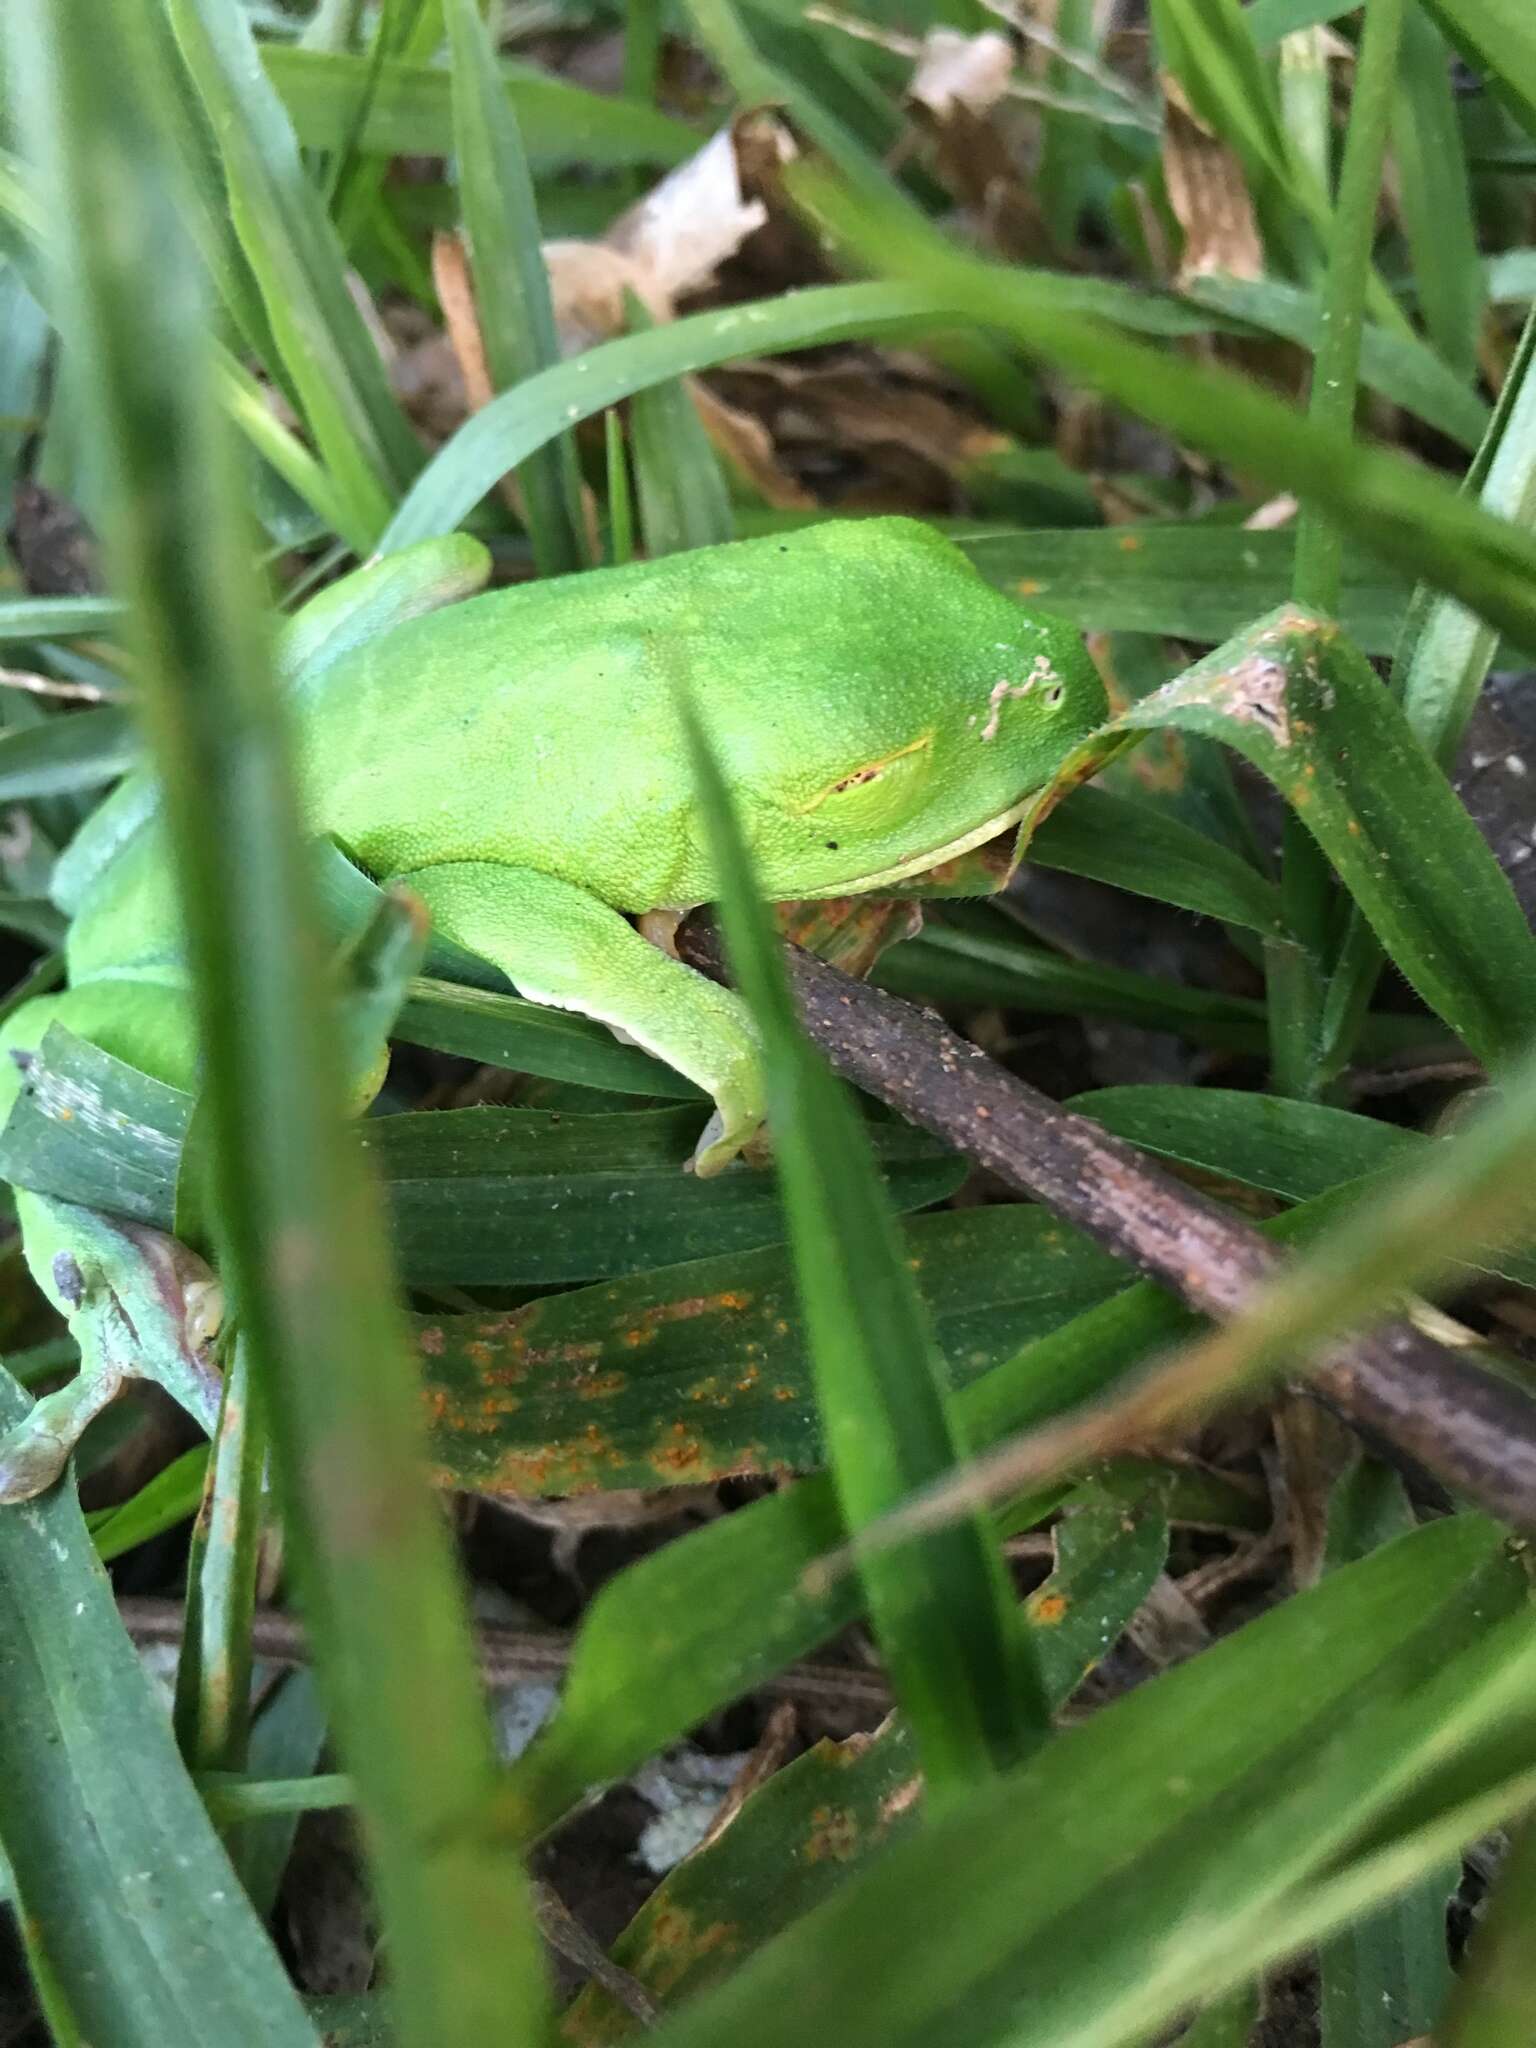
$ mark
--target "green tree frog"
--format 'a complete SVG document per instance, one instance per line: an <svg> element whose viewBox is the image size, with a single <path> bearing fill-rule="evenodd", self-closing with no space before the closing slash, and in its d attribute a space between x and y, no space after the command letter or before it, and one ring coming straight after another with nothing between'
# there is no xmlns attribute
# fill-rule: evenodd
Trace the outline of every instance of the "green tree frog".
<svg viewBox="0 0 1536 2048"><path fill-rule="evenodd" d="M306 823L379 882L405 885L426 907L437 933L500 970L523 997L598 1018L699 1084L715 1105L694 1155L700 1175L727 1168L760 1127L764 1097L753 1024L741 1001L648 940L635 918L709 901L714 880L678 717L679 685L691 695L728 781L764 894L774 901L889 894L1014 826L1065 755L1104 715L1103 687L1074 630L996 593L947 539L915 520L844 521L481 595L489 558L462 535L388 556L326 592L286 627L277 662L293 708ZM134 775L89 819L59 862L54 893L71 918L65 991L25 1005L0 1033L0 1047L24 1057L54 1020L156 1078L192 1090L197 1052L153 785ZM29 1263L81 1338L82 1376L23 1446L0 1444L0 1499L26 1492L124 1370L125 1279L114 1275L113 1224L47 1197L18 1194ZM209 1387L195 1374L171 1389L207 1423ZM0 1116L22 1083L22 1063L0 1057Z"/></svg>

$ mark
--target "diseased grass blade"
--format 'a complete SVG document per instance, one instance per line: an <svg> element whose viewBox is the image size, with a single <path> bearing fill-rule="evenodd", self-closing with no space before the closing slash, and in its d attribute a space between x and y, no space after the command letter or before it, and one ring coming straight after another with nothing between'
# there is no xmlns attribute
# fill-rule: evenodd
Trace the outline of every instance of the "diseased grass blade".
<svg viewBox="0 0 1536 2048"><path fill-rule="evenodd" d="M475 300L488 369L494 390L508 389L560 360L534 192L514 110L501 89L493 47L475 0L447 0L446 12L452 52L454 132L459 187L473 266ZM537 450L517 472L536 562L542 575L568 573L586 565L581 533L580 482L574 443L563 433Z"/></svg>
<svg viewBox="0 0 1536 2048"><path fill-rule="evenodd" d="M921 1826L919 1764L908 1729L894 1721L873 1740L859 1735L846 1744L823 1742L776 1774L721 1836L679 1864L620 1936L613 1955L669 2011L729 1976L746 1959L829 1897L867 1860ZM1167 1555L1168 1533L1155 1482L1128 1501L1086 1488L1069 1503L1058 1529L1060 1564L1025 1607L1026 1621L1042 1654L1051 1704L1062 1706L1083 1674L1112 1647L1155 1582ZM595 1982L587 1987L562 2019L564 2037L576 2048L597 2048L633 2037L639 2023ZM706 1936L726 1899L734 1903L729 1941Z"/></svg>
<svg viewBox="0 0 1536 2048"><path fill-rule="evenodd" d="M810 1574L843 1529L829 1477L819 1473L702 1530L631 1567L599 1592L583 1616L557 1714L515 1766L497 1812L502 1827L519 1838L543 1832L593 1790L630 1772L644 1759L844 1626L859 1610L857 1577ZM1062 1280L1089 1290L1089 1302L1050 1309L1051 1327L960 1391L955 1406L969 1449L976 1454L1104 1392L1141 1359L1194 1328L1196 1319L1150 1282L1128 1284L1114 1261L1069 1237L1043 1215L1037 1219L1054 1255L1042 1278ZM1284 1242L1307 1241L1332 1224L1341 1204L1334 1197L1294 1211L1265 1229ZM927 1294L950 1356L963 1360L970 1337L961 1300ZM1058 1485L1012 1501L1001 1519L1010 1530L1031 1527L1058 1505L1067 1489ZM947 1262L923 1241L942 1219L909 1225L919 1278L932 1291ZM659 1630L676 1653L659 1672L653 1652ZM956 1265L962 1288L987 1288L983 1274ZM1022 1212L1011 1210L1011 1227L1024 1228ZM990 1256L1002 1263L1006 1247L995 1243Z"/></svg>
<svg viewBox="0 0 1536 2048"><path fill-rule="evenodd" d="M237 1334L225 1378L218 1423L206 1469L206 1484L189 1548L185 1621L176 1674L174 1721L178 1743L189 1771L240 1771L246 1768L253 1678L251 1628L267 1509L266 1470L269 1442L263 1414L251 1399L249 1348Z"/></svg>
<svg viewBox="0 0 1536 2048"><path fill-rule="evenodd" d="M64 329L82 367L112 492L103 519L115 583L130 604L147 721L163 783L208 1084L216 1236L274 1441L311 1626L334 1701L341 1747L362 1791L405 2044L481 2038L500 2028L536 2035L545 2015L540 1959L521 1871L468 1832L492 1778L491 1746L446 1533L425 1474L419 1402L370 1190L341 1143L341 1066L264 619L251 578L232 440L217 411L199 271L159 143L154 111L167 81L148 72L128 77L115 18L84 0L28 8L11 48L33 82L26 110L59 223Z"/></svg>
<svg viewBox="0 0 1536 2048"><path fill-rule="evenodd" d="M1477 1518L1457 1518L1389 1546L1059 1736L1047 1751L885 1854L668 2027L667 2048L738 2039L745 2048L773 2048L803 2038L803 1986L816 1985L818 2027L850 2048L913 2048L940 2035L986 2048L1028 2035L1061 2048L1130 2048L1169 2024L1181 2008L1251 1978L1255 1968L1326 1925L1316 1897L1323 1874L1376 1865L1354 1894L1384 1885L1379 1843L1390 1841L1399 1882L1439 1848L1438 1832L1472 1833L1487 1813L1511 1810L1536 1778L1536 1715L1527 1692L1536 1663L1536 1628L1497 1531ZM946 1899L944 1944L931 1941L933 1898ZM1399 1813L1406 1788L1421 1786L1416 1812ZM1193 1725L1203 1732L1197 1750L1181 1739ZM1455 1748L1460 1772L1436 1765ZM1167 1757L1181 1759L1170 1785Z"/></svg>
<svg viewBox="0 0 1536 2048"><path fill-rule="evenodd" d="M292 381L348 522L342 537L367 554L420 464L420 448L391 391L381 358L347 286L344 255L307 175L281 104L266 78L250 31L241 13L212 0L169 0L170 17L189 72L220 142L231 212L247 260L258 281L286 372Z"/></svg>
<svg viewBox="0 0 1536 2048"><path fill-rule="evenodd" d="M6 1671L6 1711L0 1718L0 1835L39 1954L81 2039L138 2048L201 2048L212 2036L234 2048L315 2048L316 2035L234 1874L176 1752L166 1714L122 1628L70 1485L43 1500L0 1516L0 1651ZM30 1405L7 1375L0 1375L0 1424L9 1429Z"/></svg>
<svg viewBox="0 0 1536 2048"><path fill-rule="evenodd" d="M688 700L679 697L697 792L707 829L733 967L762 1039L768 1105L830 1466L846 1526L856 1532L914 1486L953 1468L962 1450L931 1337L846 1097L800 1033L769 920L759 905L750 860L708 741ZM992 1531L980 1515L958 1521L933 1548L916 1544L864 1576L864 1588L896 1696L912 1723L923 1765L929 1811L938 1811L1038 1741L1046 1726L1037 1671L1019 1633L1012 1597Z"/></svg>

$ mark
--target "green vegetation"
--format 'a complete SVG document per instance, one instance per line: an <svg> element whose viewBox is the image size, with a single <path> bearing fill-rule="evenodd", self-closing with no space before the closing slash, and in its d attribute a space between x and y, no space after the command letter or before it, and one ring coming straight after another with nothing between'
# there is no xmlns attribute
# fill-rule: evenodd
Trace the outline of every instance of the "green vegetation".
<svg viewBox="0 0 1536 2048"><path fill-rule="evenodd" d="M1536 1628L1525 1543L1536 1524L1536 1244L1528 1190L1536 1048L1536 491L1536 16L1519 0L1152 0L1149 8L611 0L10 0L0 50L0 800L4 1018L60 983L73 886L59 856L109 790L162 789L202 1048L195 1092L55 1023L0 1133L0 1176L23 1215L69 1213L124 1288L88 1305L128 1363L213 1427L205 1446L137 1397L75 1414L73 1340L8 1238L0 1303L0 1434L42 1417L79 1448L63 1479L0 1511L0 1820L23 2040L131 2048L473 2042L845 2047L1495 2048L1536 2037ZM879 510L932 519L995 586L1086 632L1112 705L1026 819L1030 870L931 882L923 922L797 905L778 924L822 955L943 1011L1000 1061L1174 1172L1158 1198L1189 1269L1040 1200L844 1086L799 1025L732 786L681 688L729 966L763 1037L774 1164L686 1173L708 1107L690 1081L588 1018L527 1001L300 826L284 689L328 617L303 605L354 566L465 531L510 584ZM588 1801L703 1730L716 1750L763 1740L732 1817L584 1950L554 1900ZM1288 1384L1395 1310L1464 1391L1417 1436L1352 1432ZM303 1953L301 1815L352 1813L379 1953L347 1998ZM513 1757L476 1665L487 1585L540 1621L522 1675L563 1674L553 1714ZM1285 1251L1263 1286L1203 1268L1195 1186ZM172 1713L138 1653L144 1595L178 1604ZM600 1496L622 1529L595 1593L561 1547ZM512 1501L504 1565L443 1497ZM398 1050L375 1115L345 1116L382 1036ZM517 1500L565 1530L536 1569ZM951 1510L902 1525L903 1504L949 1481ZM306 1650L275 1647L273 1608L302 1618ZM801 1746L764 1702L800 1698Z"/></svg>

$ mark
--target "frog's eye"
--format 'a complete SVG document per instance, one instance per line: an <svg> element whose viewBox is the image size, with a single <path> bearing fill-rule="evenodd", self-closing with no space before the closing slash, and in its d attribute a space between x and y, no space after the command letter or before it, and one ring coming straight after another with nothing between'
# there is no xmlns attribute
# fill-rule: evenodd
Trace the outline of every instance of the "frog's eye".
<svg viewBox="0 0 1536 2048"><path fill-rule="evenodd" d="M816 814L819 824L844 830L877 828L906 814L927 778L931 760L932 734L926 734L890 755L857 766L837 778L800 807L804 815Z"/></svg>

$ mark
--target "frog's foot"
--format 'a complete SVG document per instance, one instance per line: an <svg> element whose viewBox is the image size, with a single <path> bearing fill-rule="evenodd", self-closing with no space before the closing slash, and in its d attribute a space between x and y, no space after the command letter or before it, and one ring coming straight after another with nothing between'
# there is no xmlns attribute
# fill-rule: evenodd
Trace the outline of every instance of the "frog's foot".
<svg viewBox="0 0 1536 2048"><path fill-rule="evenodd" d="M17 1202L32 1271L63 1313L80 1349L80 1368L74 1380L38 1401L25 1420L0 1439L0 1505L24 1501L45 1490L59 1477L87 1425L133 1380L151 1380L166 1388L210 1434L217 1420L221 1384L210 1353L219 1315L218 1283L203 1261L163 1233L19 1190Z"/></svg>
<svg viewBox="0 0 1536 2048"><path fill-rule="evenodd" d="M707 1090L716 1106L693 1155L692 1170L705 1177L719 1172L747 1148L762 1128L765 1104L760 1046L742 998L707 979L643 936L623 915L585 890L554 876L482 862L462 862L415 870L395 878L426 902L438 934L499 967L526 999L594 1017Z"/></svg>

